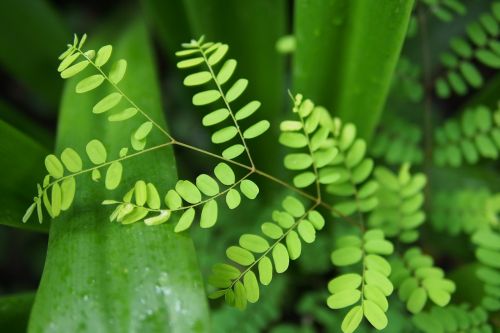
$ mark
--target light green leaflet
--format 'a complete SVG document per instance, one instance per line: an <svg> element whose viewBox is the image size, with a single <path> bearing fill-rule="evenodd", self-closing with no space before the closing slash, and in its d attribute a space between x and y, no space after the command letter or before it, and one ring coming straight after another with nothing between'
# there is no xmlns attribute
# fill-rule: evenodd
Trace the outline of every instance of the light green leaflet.
<svg viewBox="0 0 500 333"><path fill-rule="evenodd" d="M64 79L70 78L70 77L74 76L82 71L88 66L89 62L86 60L84 60L68 68L61 72L61 77Z"/></svg>
<svg viewBox="0 0 500 333"><path fill-rule="evenodd" d="M175 210L181 207L182 203L182 199L177 192L173 190L169 190L165 196L165 200L164 198L165 203L169 209L174 210Z"/></svg>
<svg viewBox="0 0 500 333"><path fill-rule="evenodd" d="M231 246L226 250L226 254L228 258L236 263L241 265L243 266L247 266L251 264L255 261L255 258L253 254L249 251L238 246Z"/></svg>
<svg viewBox="0 0 500 333"><path fill-rule="evenodd" d="M229 209L233 209L237 208L240 204L241 202L241 198L240 194L237 190L233 189L231 189L227 192L226 197L226 202Z"/></svg>
<svg viewBox="0 0 500 333"><path fill-rule="evenodd" d="M216 222L217 221L218 209L218 205L216 201L212 199L205 203L202 209L200 220L200 226L203 228L209 228L213 226Z"/></svg>
<svg viewBox="0 0 500 333"><path fill-rule="evenodd" d="M52 187L51 198L51 210L53 217L55 217L59 216L61 209L61 199L62 201L61 189L59 183L55 183Z"/></svg>
<svg viewBox="0 0 500 333"><path fill-rule="evenodd" d="M105 186L108 190L112 190L116 188L117 188L121 181L123 168L121 163L117 161L112 163L111 164L108 168L106 174L105 182Z"/></svg>
<svg viewBox="0 0 500 333"><path fill-rule="evenodd" d="M73 54L68 56L64 59L61 62L57 70L60 72L64 71L67 68L73 63L77 60L76 59L81 55L79 53L75 53Z"/></svg>
<svg viewBox="0 0 500 333"><path fill-rule="evenodd" d="M201 106L209 104L214 102L218 100L221 96L220 92L217 90L210 90L198 93L193 96L192 103L196 106Z"/></svg>
<svg viewBox="0 0 500 333"><path fill-rule="evenodd" d="M82 170L82 161L79 155L76 151L71 148L67 148L65 149L64 149L61 155L61 159L64 165L69 171L73 173L78 172Z"/></svg>
<svg viewBox="0 0 500 333"><path fill-rule="evenodd" d="M183 213L178 222L174 230L176 232L180 232L188 229L191 225L195 217L195 209L193 208L189 208Z"/></svg>
<svg viewBox="0 0 500 333"><path fill-rule="evenodd" d="M107 63L111 55L112 51L112 47L111 45L107 45L102 47L98 50L97 55L95 61L95 65L98 67L100 67Z"/></svg>
<svg viewBox="0 0 500 333"><path fill-rule="evenodd" d="M214 196L218 194L219 192L219 186L217 182L210 176L205 174L200 174L196 179L196 185L200 191L204 194L208 196Z"/></svg>
<svg viewBox="0 0 500 333"><path fill-rule="evenodd" d="M246 139L252 139L257 137L261 135L269 129L270 125L269 121L265 120L261 120L248 128L244 131L243 136Z"/></svg>
<svg viewBox="0 0 500 333"><path fill-rule="evenodd" d="M109 79L112 83L116 84L120 82L123 78L125 74L127 66L127 64L126 60L122 59L120 59L114 63L110 71L109 75Z"/></svg>
<svg viewBox="0 0 500 333"><path fill-rule="evenodd" d="M135 199L136 203L138 206L142 206L146 203L147 197L147 187L146 183L142 180L140 180L135 183L134 190Z"/></svg>
<svg viewBox="0 0 500 333"><path fill-rule="evenodd" d="M152 209L160 209L161 204L161 200L158 192L155 186L151 183L147 183L147 198L146 202L148 206Z"/></svg>
<svg viewBox="0 0 500 333"><path fill-rule="evenodd" d="M86 151L89 158L92 162L93 163L97 165L106 162L107 156L106 148L104 146L100 140L94 139L89 142L86 146Z"/></svg>
<svg viewBox="0 0 500 333"><path fill-rule="evenodd" d="M108 95L101 100L94 106L92 111L93 113L98 114L105 112L116 106L121 100L122 96L120 93L115 92Z"/></svg>
<svg viewBox="0 0 500 333"><path fill-rule="evenodd" d="M135 115L137 114L138 110L135 108L131 107L118 112L113 114L108 117L108 120L112 122L121 121L123 121L129 119Z"/></svg>
<svg viewBox="0 0 500 333"><path fill-rule="evenodd" d="M221 44L217 49L208 59L208 63L212 66L218 63L224 57L228 50L229 46L225 44Z"/></svg>
<svg viewBox="0 0 500 333"><path fill-rule="evenodd" d="M230 103L237 99L244 91L248 85L248 80L244 79L238 79L233 85L227 92L226 95L226 100L229 104Z"/></svg>
<svg viewBox="0 0 500 333"><path fill-rule="evenodd" d="M236 112L235 117L236 120L242 120L247 118L257 111L257 110L261 105L262 104L258 101L251 101Z"/></svg>
<svg viewBox="0 0 500 333"><path fill-rule="evenodd" d="M286 248L283 244L279 243L277 243L272 252L272 257L275 265L275 269L277 273L281 273L287 270L289 263L289 256Z"/></svg>
<svg viewBox="0 0 500 333"><path fill-rule="evenodd" d="M189 86L193 86L202 85L210 81L212 77L210 73L211 72L205 71L201 72L200 72L188 75L183 81L184 85Z"/></svg>
<svg viewBox="0 0 500 333"><path fill-rule="evenodd" d="M187 180L179 180L176 185L175 189L180 196L187 202L191 204L195 204L201 201L201 194L197 187L194 184Z"/></svg>
<svg viewBox="0 0 500 333"><path fill-rule="evenodd" d="M202 120L202 124L205 126L211 126L220 123L226 119L227 119L230 114L228 110L224 108L222 108L214 111L204 116Z"/></svg>
<svg viewBox="0 0 500 333"><path fill-rule="evenodd" d="M215 175L220 182L225 185L229 186L235 183L235 176L234 172L230 166L225 163L220 162L214 169L214 171Z"/></svg>
<svg viewBox="0 0 500 333"><path fill-rule="evenodd" d="M257 185L252 181L248 179L245 179L241 181L240 185L240 189L243 194L248 198L251 199L255 199L259 193L259 189Z"/></svg>
<svg viewBox="0 0 500 333"><path fill-rule="evenodd" d="M77 93L84 93L92 90L100 86L103 82L104 81L104 77L100 74L96 74L91 76L90 76L82 80L77 84L75 89Z"/></svg>
<svg viewBox="0 0 500 333"><path fill-rule="evenodd" d="M51 154L45 158L45 166L49 174L53 177L57 179L62 177L64 173L64 169L63 166L59 160L55 155Z"/></svg>
<svg viewBox="0 0 500 333"><path fill-rule="evenodd" d="M232 139L238 134L238 129L234 126L228 126L217 131L212 135L211 140L213 143L218 144L224 143Z"/></svg>
<svg viewBox="0 0 500 333"><path fill-rule="evenodd" d="M153 125L152 122L148 121L140 125L138 129L136 130L134 134L134 138L139 141L144 140L148 135L152 129Z"/></svg>
<svg viewBox="0 0 500 333"><path fill-rule="evenodd" d="M65 211L68 210L72 203L75 195L76 187L76 182L74 177L71 177L64 179L61 184L61 197L62 195L61 204L61 210Z"/></svg>
<svg viewBox="0 0 500 333"><path fill-rule="evenodd" d="M233 159L241 155L245 150L244 146L240 144L236 144L227 148L222 152L222 156L227 159Z"/></svg>
<svg viewBox="0 0 500 333"><path fill-rule="evenodd" d="M225 83L230 79L234 72L237 65L237 61L233 59L228 59L222 66L219 72L216 77L217 81L221 85Z"/></svg>

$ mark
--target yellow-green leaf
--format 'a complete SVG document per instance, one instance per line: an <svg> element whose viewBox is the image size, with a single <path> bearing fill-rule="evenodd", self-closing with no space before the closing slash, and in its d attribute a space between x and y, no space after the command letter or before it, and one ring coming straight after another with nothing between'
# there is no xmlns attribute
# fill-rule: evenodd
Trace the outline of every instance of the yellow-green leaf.
<svg viewBox="0 0 500 333"><path fill-rule="evenodd" d="M114 83L115 84L119 83L123 78L125 74L127 66L127 61L123 59L120 59L114 63L110 71L109 76L110 81Z"/></svg>
<svg viewBox="0 0 500 333"><path fill-rule="evenodd" d="M106 162L107 154L106 150L104 146L100 140L94 139L89 142L86 146L86 151L89 158L92 162L93 163L97 165Z"/></svg>
<svg viewBox="0 0 500 333"><path fill-rule="evenodd" d="M101 85L104 80L104 77L100 74L96 74L91 76L90 76L82 80L77 84L75 89L77 93L84 93L92 90L96 88Z"/></svg>
<svg viewBox="0 0 500 333"><path fill-rule="evenodd" d="M82 170L82 161L79 155L76 151L71 148L65 148L61 154L61 160L64 165L69 171L73 173L78 172Z"/></svg>
<svg viewBox="0 0 500 333"><path fill-rule="evenodd" d="M122 176L123 167L121 163L118 161L114 161L108 168L106 174L105 182L105 186L108 190L112 190L116 188L120 183Z"/></svg>
<svg viewBox="0 0 500 333"><path fill-rule="evenodd" d="M123 96L119 93L115 92L108 95L102 99L94 106L92 111L93 113L98 114L105 112L116 106L120 101L122 97Z"/></svg>
<svg viewBox="0 0 500 333"><path fill-rule="evenodd" d="M112 47L111 45L107 45L102 47L98 50L96 59L95 60L95 65L99 67L104 66L102 65L106 64L110 57L112 52Z"/></svg>

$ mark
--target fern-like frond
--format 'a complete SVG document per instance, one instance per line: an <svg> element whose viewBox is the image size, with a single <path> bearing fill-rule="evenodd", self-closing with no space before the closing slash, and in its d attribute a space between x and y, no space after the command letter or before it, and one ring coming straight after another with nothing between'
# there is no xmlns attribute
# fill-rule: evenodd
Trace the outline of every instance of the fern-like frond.
<svg viewBox="0 0 500 333"><path fill-rule="evenodd" d="M459 119L450 119L441 127L435 131L435 135L436 145L434 151L434 160L436 164L442 166L447 165L457 167L464 163L473 164L477 163L481 157L489 159L497 159L499 155L500 141L500 110L493 111L484 106L478 106L472 109L468 109L461 115Z"/></svg>
<svg viewBox="0 0 500 333"><path fill-rule="evenodd" d="M374 174L377 181L380 186L377 195L380 204L370 215L368 223L371 228L381 228L388 237L398 237L399 241L406 243L416 241L420 233L415 229L425 221L425 214L422 208L424 200L423 190L427 179L425 175L421 173L411 175L409 171L409 165L405 164L400 169L399 173L396 175L386 168L380 167L376 168Z"/></svg>
<svg viewBox="0 0 500 333"><path fill-rule="evenodd" d="M444 277L444 272L440 267L435 267L432 257L425 255L418 247L414 247L406 251L402 259L392 262L393 272L391 278L395 286L398 290L398 295L401 301L405 302L408 310L414 314L419 313L423 310L429 299L435 304L442 307L447 305L450 301L451 295L456 289L454 282Z"/></svg>
<svg viewBox="0 0 500 333"><path fill-rule="evenodd" d="M466 14L467 10L466 6L459 0L422 0L422 3L427 6L430 12L435 16L441 20L441 21L448 22L452 21L455 16L458 15L462 16Z"/></svg>
<svg viewBox="0 0 500 333"><path fill-rule="evenodd" d="M488 313L481 307L477 307L472 309L466 304L460 305L450 305L443 308L434 306L430 311L420 313L414 316L411 320L419 331L419 332L430 333L462 332L466 333L479 332L489 333L493 332L493 328L488 322Z"/></svg>
<svg viewBox="0 0 500 333"><path fill-rule="evenodd" d="M225 302L242 310L246 307L247 302L254 303L258 301L260 293L259 281L261 285L267 285L273 280L273 265L276 273L283 273L288 269L290 260L295 260L300 256L303 240L306 244L314 242L316 235L316 231L323 228L325 221L321 214L315 210L318 204L314 204L307 210L301 201L288 195L282 202L283 211L275 210L272 215L272 222L266 222L261 225L261 229L263 236L254 234L245 234L240 237L238 246L232 246L227 249L226 255L235 264L218 264L213 267L212 274L209 279L209 283L219 289L211 294L211 298L225 297Z"/></svg>
<svg viewBox="0 0 500 333"><path fill-rule="evenodd" d="M236 158L245 152L253 168L254 163L246 141L258 137L269 129L270 123L266 120L257 121L243 130L240 121L249 118L260 108L261 103L254 100L243 106L234 113L233 108L235 103L244 92L248 84L247 79L238 79L228 88L224 88L232 78L238 62L232 58L221 63L229 49L227 44L204 42L203 37L198 40L194 40L182 46L186 49L175 54L183 59L176 64L179 69L194 68L198 71L187 76L184 80L184 86L203 86L211 82L214 89L205 90L197 93L193 96L192 101L195 106L209 106L215 109L203 117L202 124L207 127L214 126L224 126L212 133L211 140L214 144L230 145L221 152L223 157L231 160ZM229 143L239 136L240 143ZM200 66L206 67L199 72Z"/></svg>
<svg viewBox="0 0 500 333"><path fill-rule="evenodd" d="M382 160L388 164L393 165L397 165L405 163L410 163L413 165L420 165L423 160L423 152L421 147L422 135L421 129L417 126L401 119L393 119L383 122L373 139L370 145L369 152L372 157Z"/></svg>
<svg viewBox="0 0 500 333"><path fill-rule="evenodd" d="M453 191L440 191L434 194L431 206L431 211L432 215L431 224L436 230L446 232L452 235L456 235L462 233L470 234L485 227L492 226L490 227L498 226L498 220L497 213L499 208L497 195L492 195L488 189L484 188L479 188L475 189L468 189Z"/></svg>
<svg viewBox="0 0 500 333"><path fill-rule="evenodd" d="M472 241L477 247L475 253L476 257L481 264L481 267L477 269L476 273L478 277L484 284L484 296L482 300L482 306L489 311L496 311L500 310L500 232L489 229L483 229L476 232L472 237Z"/></svg>
<svg viewBox="0 0 500 333"><path fill-rule="evenodd" d="M478 20L469 24L466 29L467 39L459 37L453 38L450 42L450 51L441 54L441 62L446 68L446 74L438 79L435 87L437 95L442 98L448 98L454 93L460 95L464 95L468 92L469 87L478 88L482 86L484 80L479 68L473 63L476 61L487 67L495 69L500 68L500 41L498 41L500 16L500 2L493 2L491 12L482 14Z"/></svg>
<svg viewBox="0 0 500 333"><path fill-rule="evenodd" d="M392 254L394 249L393 244L385 238L383 231L378 229L373 229L364 233L362 237L351 235L340 238L337 242L337 249L331 253L331 258L334 265L340 267L359 265L361 273L349 273L343 274L331 280L328 284L328 290L332 294L327 300L327 305L333 309L341 309L351 307L349 311L344 318L341 328L344 333L351 333L357 329L364 317L378 330L384 329L388 323L386 312L389 306L387 298L393 291L393 284L388 278L391 273L391 264L383 257Z"/></svg>
<svg viewBox="0 0 500 333"><path fill-rule="evenodd" d="M308 99L304 101L302 95L299 94L294 97L294 106L293 111L297 116L298 120L285 120L280 125L281 134L279 140L282 145L292 149L298 149L293 153L287 154L284 159L284 165L287 169L299 172L293 179L294 185L299 188L305 188L315 183L317 197L321 200L321 193L320 184L329 184L330 177L322 177L322 170L333 161L337 154L339 149L335 146L331 136L331 120L327 110L321 107L316 106Z"/></svg>
<svg viewBox="0 0 500 333"><path fill-rule="evenodd" d="M194 183L188 180L179 180L173 189L169 189L164 198L164 206L161 202L158 192L153 184L140 180L135 185L124 197L123 201L107 200L103 203L117 205L115 211L111 214L110 219L125 224L133 223L142 220L148 225L154 225L166 222L172 213L177 212L182 213L175 228L175 232L181 232L190 228L197 215L196 209L200 207L200 227L209 228L214 226L218 218L219 205L217 200L224 198L228 209L235 209L240 205L242 196L252 200L256 198L259 192L258 186L248 178L252 173L248 173L241 178L237 179L234 171L228 164L221 162L214 169L215 178L207 174L200 174Z"/></svg>
<svg viewBox="0 0 500 333"><path fill-rule="evenodd" d="M333 139L338 152L330 164L322 169L319 174L321 183L327 184L326 191L336 196L336 203L333 207L336 214L340 213L344 216L349 216L355 213L366 213L375 209L378 204L378 200L375 194L378 188L378 184L371 177L374 166L373 160L366 157L367 147L366 143L362 138L357 138L355 125L350 123L344 124L338 119L334 119L332 127Z"/></svg>

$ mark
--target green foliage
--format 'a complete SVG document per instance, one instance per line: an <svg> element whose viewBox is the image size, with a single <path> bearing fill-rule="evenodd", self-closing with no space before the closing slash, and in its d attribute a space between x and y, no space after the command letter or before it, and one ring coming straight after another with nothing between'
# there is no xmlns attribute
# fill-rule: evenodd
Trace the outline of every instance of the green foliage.
<svg viewBox="0 0 500 333"><path fill-rule="evenodd" d="M412 176L409 171L409 164L404 164L397 175L383 167L379 167L375 170L374 174L379 186L377 193L378 200L380 203L370 216L368 221L368 225L373 228L378 228L382 229L387 237L398 237L398 240L403 243L409 243L415 241L419 236L417 229L425 220L426 216L422 208L424 200L423 188L426 185L427 179L425 175L421 173Z"/></svg>
<svg viewBox="0 0 500 333"><path fill-rule="evenodd" d="M449 22L453 20L454 16L459 15L464 16L467 10L464 4L459 0L422 0L422 3L426 5L432 14L441 20L445 22Z"/></svg>
<svg viewBox="0 0 500 333"><path fill-rule="evenodd" d="M488 321L488 317L487 313L483 308L479 307L472 309L469 306L465 305L450 305L443 308L434 306L429 312L422 312L413 317L412 321L421 332L428 333L461 332L494 332Z"/></svg>
<svg viewBox="0 0 500 333"><path fill-rule="evenodd" d="M500 2L492 2L491 7L491 13L484 13L478 20L467 25L466 31L467 35L467 39L460 37L453 38L450 42L450 51L441 54L440 60L446 69L446 73L437 79L435 87L437 95L442 98L448 98L454 93L460 95L464 95L468 93L469 87L476 89L483 85L484 80L480 70L474 63L476 61L486 67L496 69L500 68L500 57L498 54L500 50L500 44L498 40L500 16Z"/></svg>
<svg viewBox="0 0 500 333"><path fill-rule="evenodd" d="M484 284L484 296L481 304L487 311L498 311L500 308L500 290L499 286L500 268L500 234L496 231L485 229L481 229L472 236L472 241L477 247L475 253L477 258L481 265L481 267L477 269L476 273L478 277Z"/></svg>
<svg viewBox="0 0 500 333"><path fill-rule="evenodd" d="M362 238L355 236L347 236L339 239L337 243L337 249L333 251L331 257L333 264L340 267L361 264L361 273L349 273L341 275L331 280L328 285L328 290L332 294L327 300L327 305L333 309L340 309L352 306L343 319L341 327L344 333L354 332L358 328L364 316L378 331L383 329L389 324L385 313L389 306L387 298L393 292L393 285L388 278L391 273L391 264L383 257L392 254L394 248L391 242L384 238L384 233L377 228L364 233Z"/></svg>
<svg viewBox="0 0 500 333"><path fill-rule="evenodd" d="M421 147L422 133L419 127L401 119L393 119L384 122L379 128L369 148L369 152L371 156L381 159L386 163L390 165L399 165L405 163L410 163L413 165L420 165L423 160L423 152Z"/></svg>
<svg viewBox="0 0 500 333"><path fill-rule="evenodd" d="M459 119L451 119L446 121L444 125L435 131L436 146L434 152L434 159L435 163L441 166L449 166L456 167L461 166L464 162L468 164L476 164L481 158L492 159L498 159L500 144L500 114L498 110L493 112L485 106L478 106L474 108L465 110Z"/></svg>
<svg viewBox="0 0 500 333"><path fill-rule="evenodd" d="M488 226L498 226L497 212L500 207L498 205L498 196L492 194L485 188L477 189L466 189L458 191L440 191L434 194L432 202L432 217L431 222L433 227L439 231L444 231L452 235L463 233L471 234L478 230Z"/></svg>
<svg viewBox="0 0 500 333"><path fill-rule="evenodd" d="M435 267L432 257L423 254L420 248L414 247L406 251L401 259L397 259L392 265L394 269L391 279L398 290L398 295L401 300L406 303L407 310L414 314L419 313L423 310L429 300L435 304L442 307L447 305L450 301L451 295L456 289L454 282L444 277L444 272L441 268Z"/></svg>

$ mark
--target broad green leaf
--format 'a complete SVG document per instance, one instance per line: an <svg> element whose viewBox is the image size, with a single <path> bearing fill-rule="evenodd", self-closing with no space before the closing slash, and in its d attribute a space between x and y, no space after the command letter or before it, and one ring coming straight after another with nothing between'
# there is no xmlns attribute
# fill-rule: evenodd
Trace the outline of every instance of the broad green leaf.
<svg viewBox="0 0 500 333"><path fill-rule="evenodd" d="M299 91L313 100L319 105L324 105L344 121L354 123L358 126L359 136L365 139L371 137L385 104L395 69L406 34L413 7L414 1L406 0L399 2L370 2L362 6L355 2L347 0L333 0L328 7L322 2L311 2L307 0L300 0L295 2L294 30L297 42L297 48L294 54L293 69L293 91ZM331 58L340 60L332 62Z"/></svg>
<svg viewBox="0 0 500 333"><path fill-rule="evenodd" d="M222 152L222 156L227 159L233 159L239 156L245 151L245 147L243 145L239 144L235 144L227 148Z"/></svg>
<svg viewBox="0 0 500 333"><path fill-rule="evenodd" d="M116 106L121 100L122 96L120 93L114 92L113 92L102 99L93 107L92 112L96 114L99 114L107 111Z"/></svg>
<svg viewBox="0 0 500 333"><path fill-rule="evenodd" d="M257 111L261 104L259 101L251 101L236 112L235 117L235 119L239 121L247 118Z"/></svg>
<svg viewBox="0 0 500 333"><path fill-rule="evenodd" d="M363 310L364 314L367 319L376 329L380 330L384 329L387 325L388 321L386 316L380 307L370 300L365 300L363 303Z"/></svg>
<svg viewBox="0 0 500 333"><path fill-rule="evenodd" d="M205 293L195 258L193 243L188 236L174 234L173 225L168 224L152 227L139 223L126 226L108 222L111 211L106 207L101 207L99 203L110 194L103 186L93 185L89 177L78 178L78 188L72 209L60 216L58 221L50 226L50 238L44 270L31 315L28 331L42 332L52 325L63 332L76 332L82 330L81 321L67 318L94 318L85 322L86 330L96 332L109 330L109 318L122 318L125 313L127 320L118 320L113 323L113 330L123 332L131 330L146 331L160 331L164 330L184 332L192 331L194 322L203 331L209 327ZM92 115L89 111L100 96L95 90L81 96L74 92L76 81L67 81L61 106L56 150L59 154L66 147L84 147L87 142L97 137L106 141L106 150L115 154L128 143L130 133L142 123L140 119L132 119L117 126L106 125L106 120ZM136 21L122 26L126 32L119 40L114 37L122 28L109 30L116 57L128 59L128 80L121 80L121 89L139 105L148 105L148 114L165 128L152 49L148 43L147 31L144 24ZM163 189L173 188L176 180L175 163L171 149L165 149L159 154L145 154L139 159L128 159L126 166L133 178L124 178L121 185L125 189L133 188L136 179L147 179ZM160 133L153 132L148 139L154 146L165 141ZM140 299L153 306L155 314L144 319L145 309ZM189 305L189 312L174 311L176 302ZM108 315L104 317L96 302L104 306ZM124 277L114 280L110 285L110 277ZM171 297L164 297L167 289Z"/></svg>
<svg viewBox="0 0 500 333"><path fill-rule="evenodd" d="M76 188L76 182L74 177L70 177L65 179L61 182L61 197L62 195L61 204L61 210L64 211L68 210L72 203L74 199Z"/></svg>
<svg viewBox="0 0 500 333"><path fill-rule="evenodd" d="M260 283L264 285L268 285L271 282L273 273L273 268L271 260L267 257L263 257L259 262L258 265L259 279Z"/></svg>
<svg viewBox="0 0 500 333"><path fill-rule="evenodd" d="M213 226L217 222L218 212L218 206L217 202L213 199L205 203L202 209L200 220L200 224L201 228L209 228Z"/></svg>
<svg viewBox="0 0 500 333"><path fill-rule="evenodd" d="M245 179L241 181L240 185L240 189L243 194L248 198L252 200L256 198L259 192L259 189L257 185L252 181L248 179Z"/></svg>
<svg viewBox="0 0 500 333"><path fill-rule="evenodd" d="M95 65L99 67L104 66L102 65L106 64L110 57L112 52L112 46L110 45L106 45L102 47L97 51L97 55L95 61Z"/></svg>
<svg viewBox="0 0 500 333"><path fill-rule="evenodd" d="M249 251L238 246L231 246L226 250L226 254L228 258L238 264L245 266L251 265L255 260L255 258L253 254Z"/></svg>
<svg viewBox="0 0 500 333"><path fill-rule="evenodd" d="M342 322L341 328L344 333L353 333L359 326L363 318L363 308L359 305L354 307L347 313L347 314Z"/></svg>
<svg viewBox="0 0 500 333"><path fill-rule="evenodd" d="M286 246L291 260L294 260L300 257L302 247L301 242L296 232L292 230L293 231L290 231L286 237Z"/></svg>
<svg viewBox="0 0 500 333"><path fill-rule="evenodd" d="M239 245L244 248L250 251L257 253L262 253L269 249L269 244L267 240L264 238L260 236L251 234L245 234L240 237L239 241Z"/></svg>
<svg viewBox="0 0 500 333"><path fill-rule="evenodd" d="M354 264L360 261L362 257L362 250L356 247L343 247L332 252L331 259L334 265L339 266L345 266Z"/></svg>
<svg viewBox="0 0 500 333"><path fill-rule="evenodd" d="M214 196L218 194L219 192L219 186L217 182L210 176L205 174L200 174L196 179L196 185L200 191L204 194L208 196Z"/></svg>
<svg viewBox="0 0 500 333"><path fill-rule="evenodd" d="M161 203L160 197L158 192L154 184L150 183L147 183L146 187L147 191L147 198L146 202L148 206L152 209L160 209Z"/></svg>
<svg viewBox="0 0 500 333"><path fill-rule="evenodd" d="M112 83L117 84L122 80L125 74L127 67L127 61L123 59L120 59L114 63L109 73L109 79Z"/></svg>
<svg viewBox="0 0 500 333"><path fill-rule="evenodd" d="M173 190L169 190L166 195L165 198L165 203L169 209L174 210L175 210L181 207L182 205L182 199L177 192Z"/></svg>
<svg viewBox="0 0 500 333"><path fill-rule="evenodd" d="M333 294L345 290L352 290L357 289L361 285L362 279L361 275L354 273L348 273L339 276L331 280L328 284L328 288L329 292Z"/></svg>
<svg viewBox="0 0 500 333"><path fill-rule="evenodd" d="M332 309L339 309L347 307L359 301L361 297L361 292L355 288L350 290L344 290L334 294L328 297L327 302L328 307Z"/></svg>
<svg viewBox="0 0 500 333"><path fill-rule="evenodd" d="M89 63L87 60L83 60L69 67L63 71L60 74L63 79L66 79L72 77L76 75L82 71L87 67Z"/></svg>
<svg viewBox="0 0 500 333"><path fill-rule="evenodd" d="M232 139L238 134L238 129L234 126L228 126L217 131L212 135L211 140L213 143L218 144L224 143L231 140Z"/></svg>
<svg viewBox="0 0 500 333"><path fill-rule="evenodd" d="M120 183L122 175L123 167L121 163L117 161L112 163L111 164L106 171L105 185L108 190L112 190L116 188L117 188Z"/></svg>
<svg viewBox="0 0 500 333"><path fill-rule="evenodd" d="M246 139L252 139L257 137L261 135L269 129L270 125L269 121L265 120L261 120L248 128L243 132L243 137Z"/></svg>
<svg viewBox="0 0 500 333"><path fill-rule="evenodd" d="M57 179L62 177L64 173L64 169L62 164L56 156L52 154L49 154L45 159L45 166L49 174L53 177Z"/></svg>
<svg viewBox="0 0 500 333"><path fill-rule="evenodd" d="M179 180L176 185L175 189L180 196L187 202L191 204L195 204L200 202L201 200L201 194L197 187L191 182L187 180Z"/></svg>
<svg viewBox="0 0 500 333"><path fill-rule="evenodd" d="M227 92L225 97L227 102L230 103L237 99L244 91L246 88L248 84L248 80L244 79L238 79L233 85Z"/></svg>
<svg viewBox="0 0 500 333"><path fill-rule="evenodd" d="M229 112L226 108L222 108L214 111L204 116L202 120L202 124L205 126L211 126L219 123L227 119L230 113Z"/></svg>
<svg viewBox="0 0 500 333"><path fill-rule="evenodd" d="M220 162L214 169L214 171L215 175L219 181L223 184L228 186L234 184L235 182L235 176L234 172L230 166L225 163Z"/></svg>
<svg viewBox="0 0 500 333"><path fill-rule="evenodd" d="M284 161L284 165L287 169L294 170L303 170L308 168L312 165L313 161L311 156L307 154L303 153L296 153L292 154L289 154L285 156Z"/></svg>
<svg viewBox="0 0 500 333"><path fill-rule="evenodd" d="M278 273L282 273L287 270L287 269L289 265L289 257L288 252L285 246L281 243L277 243L274 247L272 251L272 256L274 263L276 272Z"/></svg>
<svg viewBox="0 0 500 333"><path fill-rule="evenodd" d="M137 140L143 140L148 136L151 131L153 126L152 122L148 121L147 121L143 123L142 123L134 133L134 138Z"/></svg>
<svg viewBox="0 0 500 333"><path fill-rule="evenodd" d="M233 209L237 208L240 204L241 202L241 198L240 194L237 190L233 189L231 189L227 192L226 197L226 203L229 209Z"/></svg>
<svg viewBox="0 0 500 333"><path fill-rule="evenodd" d="M192 103L197 106L200 106L209 104L214 102L218 100L221 96L220 92L217 90L207 90L209 91L205 91L195 94L192 99Z"/></svg>
<svg viewBox="0 0 500 333"><path fill-rule="evenodd" d="M221 85L227 82L231 77L234 72L237 65L237 61L233 59L228 59L222 66L219 72L218 73L216 78L219 84Z"/></svg>
<svg viewBox="0 0 500 333"><path fill-rule="evenodd" d="M189 208L182 214L175 228L175 232L179 233L180 232L187 230L191 225L195 217L195 209L193 208Z"/></svg>
<svg viewBox="0 0 500 333"><path fill-rule="evenodd" d="M82 161L79 155L76 151L71 148L65 148L61 154L61 160L64 165L68 171L74 173L78 172L82 170Z"/></svg>
<svg viewBox="0 0 500 333"><path fill-rule="evenodd" d="M243 283L246 291L246 295L248 302L253 303L257 302L259 299L259 287L256 276L255 275L252 271L248 271L243 278Z"/></svg>
<svg viewBox="0 0 500 333"><path fill-rule="evenodd" d="M192 74L189 75L184 79L183 84L187 86L193 86L202 85L210 81L212 77L209 71L204 71L203 72L199 72Z"/></svg>
<svg viewBox="0 0 500 333"><path fill-rule="evenodd" d="M88 156L92 163L96 164L97 165L106 162L107 156L106 148L104 146L101 141L97 140L98 139L94 139L90 141L89 141L87 145L86 146L86 151Z"/></svg>
<svg viewBox="0 0 500 333"><path fill-rule="evenodd" d="M128 108L113 114L108 117L108 120L112 122L121 121L123 121L132 118L138 112L137 109L132 107L133 108Z"/></svg>
<svg viewBox="0 0 500 333"><path fill-rule="evenodd" d="M92 90L98 87L103 83L104 79L104 77L100 74L96 74L91 76L90 76L80 81L76 86L76 92L79 93L84 93Z"/></svg>

